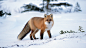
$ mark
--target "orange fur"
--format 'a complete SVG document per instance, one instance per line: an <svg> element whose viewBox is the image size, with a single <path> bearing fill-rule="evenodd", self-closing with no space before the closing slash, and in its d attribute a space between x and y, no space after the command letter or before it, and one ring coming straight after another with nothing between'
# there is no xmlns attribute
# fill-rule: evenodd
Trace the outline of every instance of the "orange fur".
<svg viewBox="0 0 86 48"><path fill-rule="evenodd" d="M40 35L40 39L43 39L43 35L46 30L49 36L50 39L51 37L50 29L52 28L52 27L54 23L53 19L53 15L52 14L48 15L47 16L45 13L44 18L38 17L34 17L32 18L28 21L29 27L31 30L30 38L32 41L34 37L34 39L38 39L35 37L35 35L38 31L40 29L41 30ZM25 29L26 28L22 29L25 30ZM22 30L22 32L23 32L23 31ZM26 30L26 32L27 32L27 31ZM22 33L21 32L21 34L22 34ZM21 35L20 34L20 36L21 36ZM32 38L32 37L33 37L33 38Z"/></svg>

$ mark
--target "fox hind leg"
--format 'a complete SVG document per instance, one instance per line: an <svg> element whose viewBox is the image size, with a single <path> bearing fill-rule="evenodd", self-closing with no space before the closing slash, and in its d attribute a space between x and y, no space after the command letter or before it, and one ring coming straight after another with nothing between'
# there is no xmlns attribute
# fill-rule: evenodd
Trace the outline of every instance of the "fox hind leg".
<svg viewBox="0 0 86 48"><path fill-rule="evenodd" d="M32 35L34 31L32 30L31 29L30 39L33 40L33 39Z"/></svg>
<svg viewBox="0 0 86 48"><path fill-rule="evenodd" d="M39 30L40 29L35 29L37 30L34 30L33 34L33 38L35 39L39 39L35 37L35 35Z"/></svg>

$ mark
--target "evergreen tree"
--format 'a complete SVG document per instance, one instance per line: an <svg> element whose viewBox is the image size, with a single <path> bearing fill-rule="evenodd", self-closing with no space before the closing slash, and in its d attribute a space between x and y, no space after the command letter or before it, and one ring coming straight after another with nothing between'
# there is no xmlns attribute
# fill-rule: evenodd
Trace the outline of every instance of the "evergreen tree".
<svg viewBox="0 0 86 48"><path fill-rule="evenodd" d="M74 12L82 11L81 10L79 3L77 1L75 8L74 7Z"/></svg>
<svg viewBox="0 0 86 48"><path fill-rule="evenodd" d="M78 30L81 32L86 32L81 30L83 30L81 26L80 25Z"/></svg>

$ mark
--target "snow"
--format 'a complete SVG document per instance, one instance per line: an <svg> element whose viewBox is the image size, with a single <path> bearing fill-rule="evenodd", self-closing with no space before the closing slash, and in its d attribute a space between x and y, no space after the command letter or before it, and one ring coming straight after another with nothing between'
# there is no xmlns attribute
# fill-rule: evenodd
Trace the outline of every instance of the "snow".
<svg viewBox="0 0 86 48"><path fill-rule="evenodd" d="M58 14L60 13L53 14L54 20L54 25L51 30L52 38L49 38L47 32L44 33L44 39L42 40L39 39L35 40L30 40L29 35L31 34L29 33L23 40L19 41L21 40L17 40L17 37L19 33L20 33L27 21L31 19L33 17L44 17L44 15L45 13L36 12L34 11L22 13L17 13L17 14L13 12L14 13L10 16L6 16L6 18L2 17L0 17L0 47L15 48L86 48L86 10L86 8L85 10L86 6L82 6L85 4L86 4L85 2L86 2L85 0L84 1L78 0L78 1L80 4L81 10L82 8L82 12L70 13L64 13ZM13 3L12 4L14 3L15 6L16 4L18 5L16 9L20 8L24 3L17 4L19 3L19 1L16 2L15 3L13 2L9 2L11 3L6 2L4 3L6 3L10 6L7 6L11 8L9 8L11 12L12 11L12 9L13 11L16 6L13 7L9 4ZM62 30L64 31L68 30L68 31L72 30L78 32L78 33L68 33L62 34L58 33ZM83 27L83 31L85 31L85 32L81 33L80 34L78 30L79 28L79 26L82 26ZM40 38L40 30L36 35L36 37ZM23 0L20 2L25 2ZM3 6L5 7L4 4ZM27 0L26 1L27 3Z"/></svg>
<svg viewBox="0 0 86 48"><path fill-rule="evenodd" d="M68 3L73 4L71 2L67 1L53 1L49 3L51 4L55 3L54 4L64 3Z"/></svg>
<svg viewBox="0 0 86 48"><path fill-rule="evenodd" d="M81 38L73 37L75 38L69 38L67 37L61 38L61 36L59 36L60 38L59 40L57 36L56 39L54 37L53 42L51 39L50 42L42 45L36 45L28 47L30 48L35 48L33 47L40 48L44 48L44 47L47 48L86 48L85 44L86 45L85 39L84 41L83 38L85 38L84 36L81 40ZM63 35L62 37L66 35L69 35L67 34ZM72 33L71 35L73 35ZM47 47L45 47L45 46L46 46Z"/></svg>

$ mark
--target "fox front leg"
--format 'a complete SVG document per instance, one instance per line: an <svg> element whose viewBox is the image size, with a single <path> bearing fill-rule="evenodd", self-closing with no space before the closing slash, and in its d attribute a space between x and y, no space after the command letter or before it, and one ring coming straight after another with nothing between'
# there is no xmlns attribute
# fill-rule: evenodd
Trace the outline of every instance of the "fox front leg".
<svg viewBox="0 0 86 48"><path fill-rule="evenodd" d="M51 38L52 37L50 31L50 30L47 31L49 38Z"/></svg>

